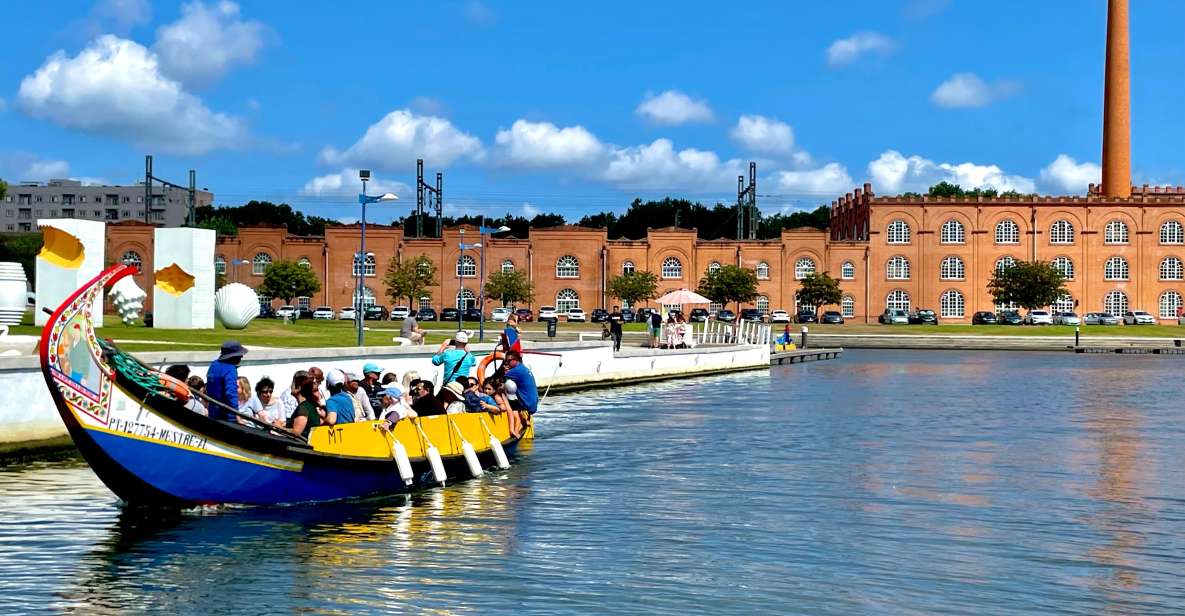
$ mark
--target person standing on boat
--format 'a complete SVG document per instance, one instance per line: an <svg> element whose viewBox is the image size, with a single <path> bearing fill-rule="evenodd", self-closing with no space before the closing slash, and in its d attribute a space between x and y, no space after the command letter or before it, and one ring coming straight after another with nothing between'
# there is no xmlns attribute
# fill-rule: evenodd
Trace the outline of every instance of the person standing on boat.
<svg viewBox="0 0 1185 616"><path fill-rule="evenodd" d="M614 343L614 351L619 351L623 334L622 325L624 321L624 317L620 310L619 306L614 305L612 313L611 312L608 317L610 333Z"/></svg>
<svg viewBox="0 0 1185 616"><path fill-rule="evenodd" d="M518 327L518 318L516 314L512 313L508 316L502 336L501 345L504 351L514 350L521 351L521 336Z"/></svg>
<svg viewBox="0 0 1185 616"><path fill-rule="evenodd" d="M516 385L516 395L523 408L533 414L537 411L539 401L535 378L529 369L523 364L521 354L515 350L506 354L506 379Z"/></svg>
<svg viewBox="0 0 1185 616"><path fill-rule="evenodd" d="M470 336L464 331L460 331L455 335L453 348L449 348L449 342L442 343L437 352L431 359L432 364L439 366L443 364L444 376L442 383L442 387L453 381L458 377L469 375L475 363L473 355L467 351L467 344Z"/></svg>
<svg viewBox="0 0 1185 616"><path fill-rule="evenodd" d="M239 409L237 374L237 367L247 351L240 343L234 340L228 340L222 344L220 356L208 367L206 379L206 392L209 397L222 404L211 404L207 410L210 418L236 423L238 419L236 415L228 409Z"/></svg>

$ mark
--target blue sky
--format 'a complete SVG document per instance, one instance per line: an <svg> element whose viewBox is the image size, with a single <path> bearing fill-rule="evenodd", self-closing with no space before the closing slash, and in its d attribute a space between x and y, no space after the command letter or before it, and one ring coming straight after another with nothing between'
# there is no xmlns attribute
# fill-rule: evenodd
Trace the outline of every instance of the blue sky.
<svg viewBox="0 0 1185 616"><path fill-rule="evenodd" d="M446 209L451 213L560 212L573 221L589 211L624 208L632 198L671 195L710 201L734 199L737 173L758 161L760 203L765 212L813 207L867 180L882 194L921 189L939 180L1047 193L1080 193L1098 176L1106 4L1103 0L965 2L930 0L824 3L584 3L463 1L306 4L101 0L97 2L18 3L8 7L5 58L0 71L0 176L12 182L65 176L126 184L142 177L143 153L154 153L157 174L182 182L191 166L220 203L237 204L253 198L287 201L310 213L348 220L359 166L375 170L375 187L399 192L401 212L414 204L414 158L423 156L428 172L445 171ZM1185 2L1137 0L1131 8L1134 182L1185 183L1179 144L1185 134L1185 39L1179 36Z"/></svg>

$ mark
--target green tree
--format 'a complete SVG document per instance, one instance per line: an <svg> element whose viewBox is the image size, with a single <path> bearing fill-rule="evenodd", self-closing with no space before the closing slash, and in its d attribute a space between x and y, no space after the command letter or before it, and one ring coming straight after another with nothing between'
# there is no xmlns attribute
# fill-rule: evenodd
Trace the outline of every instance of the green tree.
<svg viewBox="0 0 1185 616"><path fill-rule="evenodd" d="M215 230L218 236L237 236L238 228L230 218L223 216L211 216L197 223L197 228Z"/></svg>
<svg viewBox="0 0 1185 616"><path fill-rule="evenodd" d="M606 295L620 299L623 303L633 306L640 302L652 299L657 297L658 278L654 273L647 271L634 271L616 276L609 281L606 287Z"/></svg>
<svg viewBox="0 0 1185 616"><path fill-rule="evenodd" d="M730 302L736 302L739 313L741 303L753 301L758 296L756 271L732 265L724 265L715 271L708 273L704 278L700 280L697 292L715 302L726 304Z"/></svg>
<svg viewBox="0 0 1185 616"><path fill-rule="evenodd" d="M297 235L324 235L325 226L337 224L328 219L312 216L306 216L285 203L277 204L266 201L253 200L241 206L206 206L198 207L195 213L198 226L222 231L221 227L206 227L204 223L214 218L223 218L230 221L236 227L260 224L284 224L290 233Z"/></svg>
<svg viewBox="0 0 1185 616"><path fill-rule="evenodd" d="M264 296L284 298L286 303L291 303L293 297L309 297L320 291L320 284L315 274L309 269L303 267L292 261L277 261L268 266L264 274L264 280L258 288L258 293Z"/></svg>
<svg viewBox="0 0 1185 616"><path fill-rule="evenodd" d="M842 294L838 280L830 277L825 271L821 273L811 273L801 280L798 296L800 306L810 306L817 312L822 305L838 305L842 300Z"/></svg>
<svg viewBox="0 0 1185 616"><path fill-rule="evenodd" d="M436 285L436 270L431 260L425 254L401 263L394 256L389 263L383 281L386 287L387 295L394 303L406 298L408 307L413 307L417 305L418 298L422 296L427 289Z"/></svg>
<svg viewBox="0 0 1185 616"><path fill-rule="evenodd" d="M1063 295L1068 294L1061 271L1049 264L1042 261L1020 261L1011 266L996 271L988 285L988 289L997 304L1014 303L1028 310L1047 307Z"/></svg>
<svg viewBox="0 0 1185 616"><path fill-rule="evenodd" d="M6 196L8 186L7 182L0 178L0 201Z"/></svg>
<svg viewBox="0 0 1185 616"><path fill-rule="evenodd" d="M534 298L534 286L524 271L515 271L506 272L495 272L488 275L484 289L485 300L497 299L505 306L520 303L532 303Z"/></svg>
<svg viewBox="0 0 1185 616"><path fill-rule="evenodd" d="M28 279L35 289L36 287L35 270L35 260L43 245L43 239L41 233L20 233L18 234L6 234L0 237L0 261L21 263Z"/></svg>

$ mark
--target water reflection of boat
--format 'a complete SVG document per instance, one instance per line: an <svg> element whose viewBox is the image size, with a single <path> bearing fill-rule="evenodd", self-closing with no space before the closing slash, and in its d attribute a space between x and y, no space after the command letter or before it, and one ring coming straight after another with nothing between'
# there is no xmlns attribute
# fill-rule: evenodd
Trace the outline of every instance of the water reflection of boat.
<svg viewBox="0 0 1185 616"><path fill-rule="evenodd" d="M212 419L186 409L184 387L119 349L113 342L97 340L88 308L105 287L135 272L130 266L118 265L109 268L74 293L53 314L42 333L40 354L44 377L60 414L81 454L111 491L130 503L180 507L211 503L270 504L322 501L403 492L477 474L499 462L498 448L512 456L520 440L511 436L506 415L477 413L435 416L397 422L391 430L380 420L314 428L307 439L262 424L246 426Z"/></svg>

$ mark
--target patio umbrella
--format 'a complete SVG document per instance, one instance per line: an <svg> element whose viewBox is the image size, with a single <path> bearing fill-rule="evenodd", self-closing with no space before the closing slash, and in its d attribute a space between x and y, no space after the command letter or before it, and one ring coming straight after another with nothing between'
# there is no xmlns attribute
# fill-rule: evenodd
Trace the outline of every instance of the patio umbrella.
<svg viewBox="0 0 1185 616"><path fill-rule="evenodd" d="M656 302L661 305L673 306L674 305L697 304L710 304L712 300L687 289L680 289L670 292L657 299Z"/></svg>

